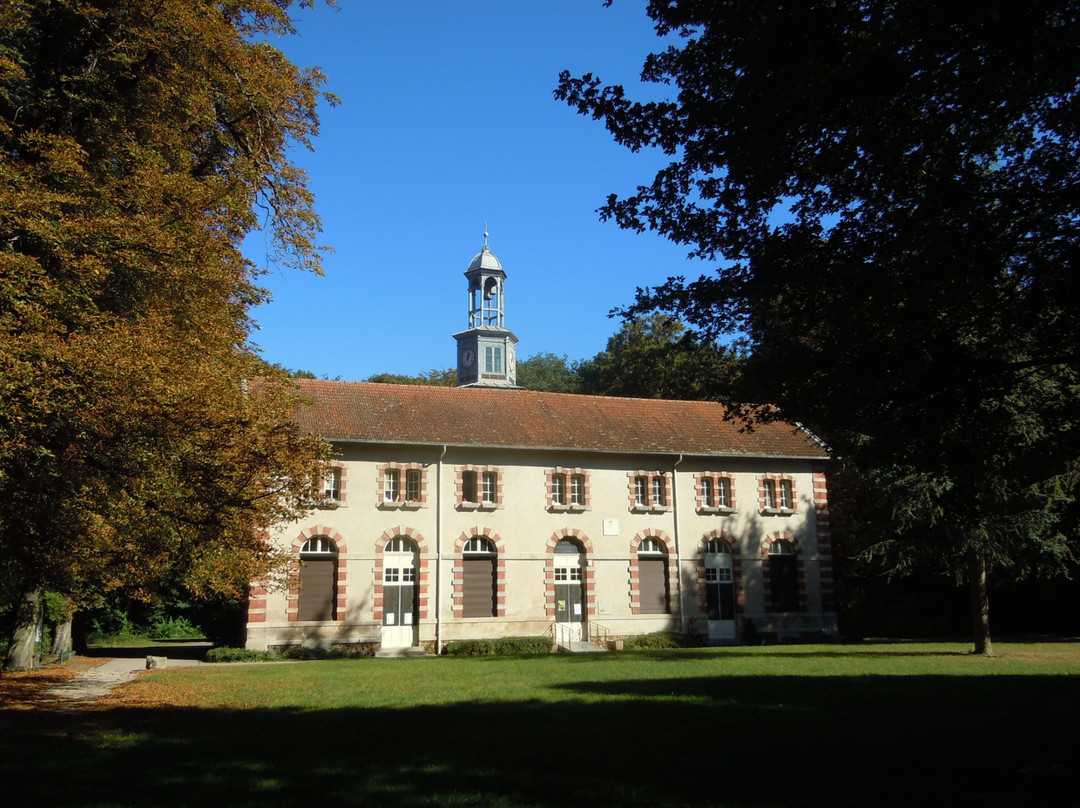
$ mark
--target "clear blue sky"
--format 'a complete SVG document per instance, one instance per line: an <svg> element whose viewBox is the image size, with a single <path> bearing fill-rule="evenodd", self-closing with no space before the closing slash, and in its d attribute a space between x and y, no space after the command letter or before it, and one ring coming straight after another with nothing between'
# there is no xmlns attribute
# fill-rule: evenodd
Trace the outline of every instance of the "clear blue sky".
<svg viewBox="0 0 1080 808"><path fill-rule="evenodd" d="M607 312L632 302L636 288L661 283L670 275L698 275L704 267L686 261L687 250L650 233L638 234L599 221L596 210L611 192L626 193L647 182L665 161L663 154L634 154L616 144L601 123L581 116L552 97L560 69L598 74L606 83L623 83L633 96L658 95L658 88L640 89L638 78L645 55L663 47L644 11L645 0L618 0L608 9L600 0L341 0L339 10L323 7L297 15L298 35L279 43L292 62L322 67L342 105L321 108L321 131L313 153L296 151L296 162L307 171L324 227L323 242L336 251L325 260L325 277L273 270L263 280L274 300L253 312L260 327L252 336L268 361L334 378L358 380L380 372L412 374L456 365L453 333L466 327L467 294L463 271L482 245L485 223L490 233L489 245L506 269L507 325L519 336L519 357L548 352L578 360L596 355L620 325ZM245 250L257 264L266 265L263 241L257 233Z"/></svg>

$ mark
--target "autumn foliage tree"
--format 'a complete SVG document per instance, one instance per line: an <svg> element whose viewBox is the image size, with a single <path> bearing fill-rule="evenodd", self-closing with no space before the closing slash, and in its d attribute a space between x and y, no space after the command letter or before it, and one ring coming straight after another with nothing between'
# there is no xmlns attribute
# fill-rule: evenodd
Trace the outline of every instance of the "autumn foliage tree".
<svg viewBox="0 0 1080 808"><path fill-rule="evenodd" d="M245 583L275 567L260 531L312 505L324 446L293 429L294 393L285 373L270 368L248 348L249 308L263 298L256 269L239 251L244 236L260 225L268 229L276 260L288 266L319 272L318 221L303 173L288 158L290 145L311 143L323 76L289 63L267 39L291 32L290 0L159 0L14 0L0 6L0 553L6 591L22 592L21 619L6 664L16 668L29 663L27 634L45 587L89 606L116 592L146 596L163 577L179 580L193 593L242 595Z"/></svg>
<svg viewBox="0 0 1080 808"><path fill-rule="evenodd" d="M1080 6L1068 0L986 1L976 4L850 0L826 3L784 3L755 0L650 0L648 14L671 45L646 59L641 77L669 89L666 99L638 102L594 76L563 74L555 94L580 112L603 121L618 142L634 150L653 146L672 156L669 164L629 195L612 195L600 212L623 227L661 232L718 268L698 278L674 278L640 294L631 312L673 311L706 336L735 335L750 353L742 378L745 399L773 402L827 440L847 476L864 556L900 572L919 567L951 573L970 583L975 651L991 652L986 577L1068 571L1075 562L1077 480L1080 476L1080 285L1076 281L1080 204Z"/></svg>

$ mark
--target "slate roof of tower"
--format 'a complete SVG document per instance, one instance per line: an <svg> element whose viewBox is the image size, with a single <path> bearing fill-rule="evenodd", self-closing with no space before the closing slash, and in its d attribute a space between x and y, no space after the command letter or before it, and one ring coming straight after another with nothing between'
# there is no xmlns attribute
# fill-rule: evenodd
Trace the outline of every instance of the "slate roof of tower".
<svg viewBox="0 0 1080 808"><path fill-rule="evenodd" d="M311 403L299 414L301 428L329 440L383 443L698 455L755 456L826 459L829 452L808 432L788 422L761 423L746 431L738 420L725 420L725 407L713 402L680 401L592 396L492 388L456 388L298 379L302 393Z"/></svg>

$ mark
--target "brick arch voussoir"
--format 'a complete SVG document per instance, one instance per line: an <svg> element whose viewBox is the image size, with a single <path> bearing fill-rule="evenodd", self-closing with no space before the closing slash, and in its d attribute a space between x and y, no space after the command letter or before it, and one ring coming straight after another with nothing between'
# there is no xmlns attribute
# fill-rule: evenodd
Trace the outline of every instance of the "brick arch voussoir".
<svg viewBox="0 0 1080 808"><path fill-rule="evenodd" d="M564 539L574 539L583 547L585 552L590 555L594 553L593 543L585 533L575 528L565 528L553 533L547 542L547 553L552 554L557 544Z"/></svg>
<svg viewBox="0 0 1080 808"><path fill-rule="evenodd" d="M292 546L292 551L297 554L303 545L308 539L319 536L325 537L330 539L334 542L339 554L343 555L347 553L347 548L345 540L336 529L321 525L317 525L301 532L298 536L293 539Z"/></svg>
<svg viewBox="0 0 1080 808"><path fill-rule="evenodd" d="M785 540L792 544L797 556L800 551L799 539L791 531L781 530L774 533L764 538L761 543L761 552L762 556L768 556L771 547L777 540Z"/></svg>
<svg viewBox="0 0 1080 808"><path fill-rule="evenodd" d="M428 551L427 541L418 530L405 526L399 526L383 532L376 542L376 552L379 553L383 552L387 544L397 537L404 537L409 539L415 543L421 555L426 555Z"/></svg>
<svg viewBox="0 0 1080 808"><path fill-rule="evenodd" d="M501 555L505 554L505 548L501 538L489 528L474 527L469 530L462 532L455 541L455 553L460 554L463 552L465 544L471 539L475 537L482 537L488 539L495 548L497 554Z"/></svg>
<svg viewBox="0 0 1080 808"><path fill-rule="evenodd" d="M704 534L698 542L697 553L700 557L706 554L708 545L710 541L717 539L725 543L729 547L729 552L733 552L735 544L734 540L728 538L727 530L717 529Z"/></svg>
<svg viewBox="0 0 1080 808"><path fill-rule="evenodd" d="M674 554L674 544L672 540L664 531L653 528L647 528L636 535L631 543L632 554L636 555L641 542L649 538L655 538L662 542L669 556Z"/></svg>

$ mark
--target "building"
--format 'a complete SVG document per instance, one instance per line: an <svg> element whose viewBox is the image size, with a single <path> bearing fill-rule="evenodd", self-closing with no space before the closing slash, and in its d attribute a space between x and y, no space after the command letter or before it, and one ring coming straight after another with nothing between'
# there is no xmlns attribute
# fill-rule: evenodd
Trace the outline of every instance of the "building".
<svg viewBox="0 0 1080 808"><path fill-rule="evenodd" d="M248 648L277 648L293 645L439 649L457 639L549 634L566 647L664 630L694 633L704 642L736 642L747 632L781 641L835 634L836 626L825 466L829 454L813 436L791 423L768 423L745 432L717 403L616 398L534 392L517 387L514 361L517 337L505 327L503 297L506 273L486 245L465 270L469 291L469 328L457 334L459 388L300 380L311 405L299 415L301 427L331 441L340 453L325 482L326 505L299 522L279 526L269 539L291 556L292 578L285 590L254 584L248 609Z"/></svg>

